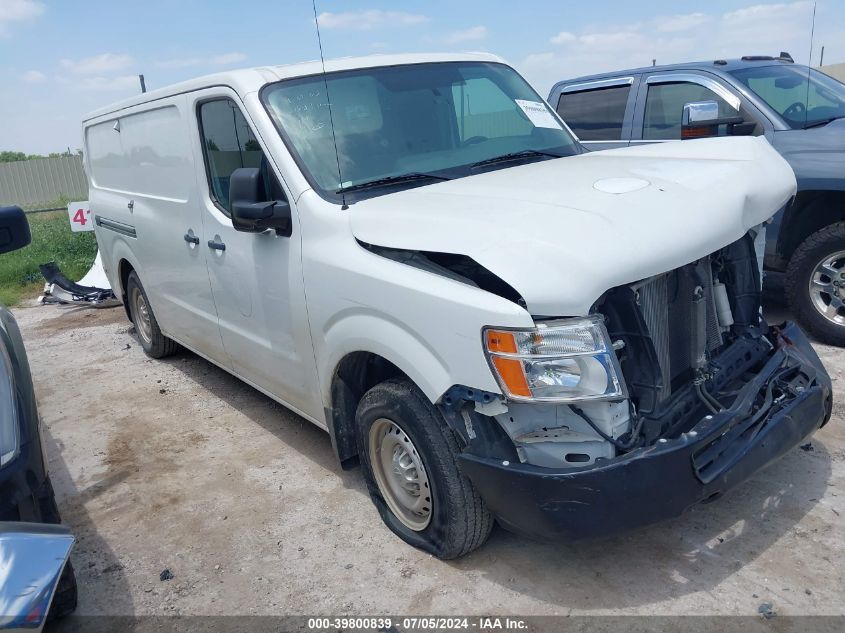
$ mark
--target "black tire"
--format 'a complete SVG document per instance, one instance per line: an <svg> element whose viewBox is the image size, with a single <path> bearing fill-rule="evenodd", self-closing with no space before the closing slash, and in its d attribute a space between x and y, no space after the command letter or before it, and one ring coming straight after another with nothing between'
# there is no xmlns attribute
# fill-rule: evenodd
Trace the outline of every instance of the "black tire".
<svg viewBox="0 0 845 633"><path fill-rule="evenodd" d="M452 559L465 555L483 544L492 530L494 519L474 487L461 471L458 463L459 447L456 435L447 425L440 412L415 385L405 379L392 379L374 386L361 399L356 412L356 433L361 464L370 495L386 525L404 541L441 559ZM378 485L373 469L369 447L370 431L373 424L385 419L394 423L408 436L420 457L428 479L432 503L428 525L422 530L411 530L388 506Z"/></svg>
<svg viewBox="0 0 845 633"><path fill-rule="evenodd" d="M129 273L126 288L126 295L129 306L130 315L143 350L148 356L158 359L173 355L178 349L178 344L161 332L144 289L135 271ZM143 332L148 328L142 329L141 317L138 313L139 308L135 300L136 293L140 293L147 310L149 321L149 330L146 336Z"/></svg>
<svg viewBox="0 0 845 633"><path fill-rule="evenodd" d="M70 560L68 560L61 576L48 613L48 621L52 621L56 619L68 616L76 609L78 597L77 583L73 567Z"/></svg>
<svg viewBox="0 0 845 633"><path fill-rule="evenodd" d="M792 256L787 268L785 280L785 290L789 304L799 323L804 329L820 342L838 346L845 346L845 324L840 325L829 320L815 307L809 286L817 265L828 257L845 250L845 222L828 226L812 234L801 243Z"/></svg>
<svg viewBox="0 0 845 633"><path fill-rule="evenodd" d="M77 584L72 563L68 560L58 583L48 614L48 621L67 616L75 610L77 605ZM48 478L44 485L40 499L41 515L41 521L50 524L61 524L61 518L51 482Z"/></svg>

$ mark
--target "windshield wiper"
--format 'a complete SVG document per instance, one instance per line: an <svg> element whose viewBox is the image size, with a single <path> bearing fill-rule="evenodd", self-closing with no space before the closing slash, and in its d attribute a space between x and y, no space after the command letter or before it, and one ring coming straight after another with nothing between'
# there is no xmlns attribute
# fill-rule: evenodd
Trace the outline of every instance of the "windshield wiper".
<svg viewBox="0 0 845 633"><path fill-rule="evenodd" d="M410 173L385 177L340 188L334 192L339 194L381 187L427 179L434 180L451 180L446 176L432 173L414 172Z"/></svg>
<svg viewBox="0 0 845 633"><path fill-rule="evenodd" d="M554 152L539 150L524 150L505 154L476 162L469 166L473 169L498 163L535 157L545 157L560 158L563 156Z"/></svg>
<svg viewBox="0 0 845 633"><path fill-rule="evenodd" d="M845 118L845 116L841 115L839 116L830 117L816 121L809 122L804 125L802 129L808 129L812 128L819 127L826 125L837 119Z"/></svg>

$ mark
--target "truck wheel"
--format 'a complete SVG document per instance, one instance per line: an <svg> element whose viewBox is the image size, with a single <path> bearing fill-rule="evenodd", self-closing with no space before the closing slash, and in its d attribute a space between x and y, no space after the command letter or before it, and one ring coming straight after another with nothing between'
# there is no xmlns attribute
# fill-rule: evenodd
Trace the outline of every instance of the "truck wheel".
<svg viewBox="0 0 845 633"><path fill-rule="evenodd" d="M493 517L472 484L461 471L458 464L459 447L455 436L436 407L407 379L391 379L375 386L364 395L356 411L357 439L364 474L370 495L386 525L403 540L442 559L457 558L481 546L488 537L493 525Z"/></svg>
<svg viewBox="0 0 845 633"><path fill-rule="evenodd" d="M126 288L127 299L129 303L130 314L143 349L147 355L153 358L161 358L171 355L177 351L179 345L174 341L163 335L158 325L145 292L136 273L132 270L128 277Z"/></svg>
<svg viewBox="0 0 845 633"><path fill-rule="evenodd" d="M789 263L786 274L785 287L789 303L801 326L819 341L833 345L845 346L845 223L837 223L824 228L806 238L795 251Z"/></svg>
<svg viewBox="0 0 845 633"><path fill-rule="evenodd" d="M73 567L70 560L68 560L63 570L56 589L48 614L47 620L50 621L70 615L76 609L78 596L77 583Z"/></svg>

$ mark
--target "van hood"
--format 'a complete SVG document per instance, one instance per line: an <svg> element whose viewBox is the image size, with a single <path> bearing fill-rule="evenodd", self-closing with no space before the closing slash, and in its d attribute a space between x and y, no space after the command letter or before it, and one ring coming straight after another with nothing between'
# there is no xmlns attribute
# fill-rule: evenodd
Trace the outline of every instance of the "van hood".
<svg viewBox="0 0 845 633"><path fill-rule="evenodd" d="M826 125L807 129L777 131L772 136L772 145L788 162L796 174L799 190L845 190L845 124L845 119L837 119Z"/></svg>
<svg viewBox="0 0 845 633"><path fill-rule="evenodd" d="M796 182L791 168L763 137L741 137L664 143L585 154L508 168L421 187L358 202L349 209L352 233L361 242L386 247L467 255L511 285L524 299L533 316L583 316L604 291L685 265L736 241L753 227L767 220L795 194Z"/></svg>

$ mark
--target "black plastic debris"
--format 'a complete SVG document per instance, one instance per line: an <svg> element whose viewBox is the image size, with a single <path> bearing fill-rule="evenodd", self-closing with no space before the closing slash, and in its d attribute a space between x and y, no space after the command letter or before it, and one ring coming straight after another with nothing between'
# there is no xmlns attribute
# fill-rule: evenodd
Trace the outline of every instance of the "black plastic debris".
<svg viewBox="0 0 845 633"><path fill-rule="evenodd" d="M762 603L758 608L758 613L766 619L774 618L777 614L773 607L772 603Z"/></svg>
<svg viewBox="0 0 845 633"><path fill-rule="evenodd" d="M162 572L161 570L159 577L161 582L162 581L166 581L170 580L175 577L174 576L169 569L165 568Z"/></svg>
<svg viewBox="0 0 845 633"><path fill-rule="evenodd" d="M806 452L813 452L814 450L812 443L805 443L807 444L800 445L800 449Z"/></svg>
<svg viewBox="0 0 845 633"><path fill-rule="evenodd" d="M116 298L111 289L107 289L90 286L82 286L68 279L62 273L55 262L50 262L39 266L42 275L49 284L53 284L71 295L73 301L83 301L97 303Z"/></svg>

